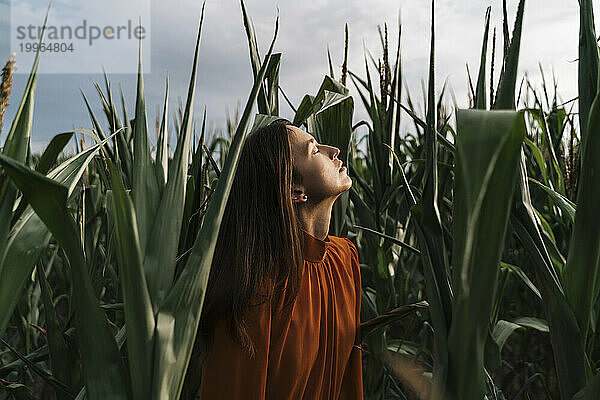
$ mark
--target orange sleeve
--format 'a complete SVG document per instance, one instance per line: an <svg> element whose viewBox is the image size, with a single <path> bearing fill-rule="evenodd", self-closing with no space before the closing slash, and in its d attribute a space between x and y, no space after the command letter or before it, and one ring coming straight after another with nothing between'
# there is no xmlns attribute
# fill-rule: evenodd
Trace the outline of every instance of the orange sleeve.
<svg viewBox="0 0 600 400"><path fill-rule="evenodd" d="M339 400L363 400L362 364L362 351L355 346L361 346L360 323L361 297L362 287L360 269L357 250L355 246L350 240L346 238L349 244L351 255L351 262L355 286L356 298L356 336L354 346L351 351L350 356L345 369L341 388Z"/></svg>
<svg viewBox="0 0 600 400"><path fill-rule="evenodd" d="M262 304L251 306L247 316L248 332L254 344L255 356L253 357L237 343L232 339L228 328L227 319L223 318L216 324L213 345L202 367L202 377L200 391L200 400L236 400L240 399L255 400L265 400L269 348L270 344L271 316L271 306L268 301Z"/></svg>

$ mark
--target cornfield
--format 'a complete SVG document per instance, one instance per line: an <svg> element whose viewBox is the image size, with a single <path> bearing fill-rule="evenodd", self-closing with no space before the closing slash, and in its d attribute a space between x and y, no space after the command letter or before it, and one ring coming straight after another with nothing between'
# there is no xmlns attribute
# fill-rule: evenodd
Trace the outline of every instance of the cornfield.
<svg viewBox="0 0 600 400"><path fill-rule="evenodd" d="M599 55L591 0L580 0L579 95L576 101L560 102L557 85L540 87L517 74L526 0L520 0L512 29L503 2L502 44L490 32L490 9L485 15L480 65L475 80L469 75L469 110L447 105L445 86L438 95L435 80L435 0L431 1L429 77L422 116L403 84L400 33L395 50L389 46L387 26L381 29L382 57L364 56L364 76L347 66L348 42L340 75L329 57L329 69L315 95L306 94L299 105L288 104L294 112L293 124L313 134L318 141L338 147L354 184L334 205L330 234L349 238L358 245L362 276L363 383L365 399L503 400L510 399L600 400L600 207L600 136ZM241 150L248 132L279 117L279 75L282 53L272 53L278 30L278 16L269 50L262 57L244 1L240 1L254 79L245 107L221 135L206 129L206 110L196 129L194 105L204 8L200 17L185 105L174 113L169 108L169 80L165 81L165 99L153 133L148 127L141 60L139 65L135 110L127 111L123 93L116 99L109 79L95 85L104 116L94 114L90 100L82 96L91 121L91 130L57 133L40 156L30 152L39 52L12 122L4 138L0 158L0 399L193 399L200 383L200 372L190 362L216 240ZM4 69L0 98L0 125L11 92L12 58ZM352 83L369 118L354 121L355 100L347 87ZM80 138L76 154L64 156L65 145ZM493 77L497 54L502 69Z"/></svg>

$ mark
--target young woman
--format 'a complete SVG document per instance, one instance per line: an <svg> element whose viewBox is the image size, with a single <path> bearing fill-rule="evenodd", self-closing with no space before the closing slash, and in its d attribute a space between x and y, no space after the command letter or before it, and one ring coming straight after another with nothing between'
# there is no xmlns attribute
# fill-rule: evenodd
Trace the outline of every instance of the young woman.
<svg viewBox="0 0 600 400"><path fill-rule="evenodd" d="M282 119L249 134L244 144L220 231L208 282L192 365L201 365L200 399L297 400L362 399L362 366L360 340L361 277L356 247L350 240L328 235L332 207L336 199L353 184L338 156L340 149L317 142L313 136ZM199 378L188 373L186 384Z"/></svg>

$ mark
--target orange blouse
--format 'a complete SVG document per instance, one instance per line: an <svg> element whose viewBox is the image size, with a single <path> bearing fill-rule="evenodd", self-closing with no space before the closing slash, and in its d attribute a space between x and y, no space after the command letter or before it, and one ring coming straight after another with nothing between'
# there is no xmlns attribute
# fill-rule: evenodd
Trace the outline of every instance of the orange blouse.
<svg viewBox="0 0 600 400"><path fill-rule="evenodd" d="M349 239L329 235L322 241L303 230L304 275L301 286L294 304L288 307L285 313L280 312L285 296L274 302L251 306L247 317L248 331L254 344L256 357L252 358L230 337L225 319L221 318L216 325L213 344L203 364L200 392L200 400L301 400L363 400L362 367L360 328L361 280L357 249Z"/></svg>

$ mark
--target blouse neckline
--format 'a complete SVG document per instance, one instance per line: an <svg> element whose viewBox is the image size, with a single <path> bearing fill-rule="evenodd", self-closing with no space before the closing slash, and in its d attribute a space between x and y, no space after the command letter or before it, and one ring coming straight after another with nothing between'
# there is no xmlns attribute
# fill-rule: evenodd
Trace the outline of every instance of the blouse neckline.
<svg viewBox="0 0 600 400"><path fill-rule="evenodd" d="M304 260L314 262L318 262L323 260L327 247L331 245L331 241L328 234L324 240L319 239L310 234L303 229L301 229L303 234L303 256Z"/></svg>

